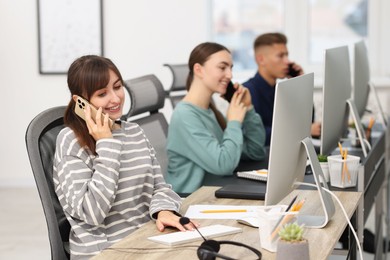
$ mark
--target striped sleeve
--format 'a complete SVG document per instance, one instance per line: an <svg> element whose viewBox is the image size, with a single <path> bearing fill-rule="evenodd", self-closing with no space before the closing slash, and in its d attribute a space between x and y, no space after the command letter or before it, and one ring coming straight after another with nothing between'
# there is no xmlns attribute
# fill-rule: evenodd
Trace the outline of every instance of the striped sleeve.
<svg viewBox="0 0 390 260"><path fill-rule="evenodd" d="M169 184L167 184L163 176L160 165L156 157L156 153L150 142L144 133L144 137L147 142L150 151L150 155L152 159L152 166L153 172L154 188L151 202L149 210L149 213L152 219L154 219L153 215L158 212L163 210L167 210L179 213L180 206L182 200L179 195L172 190L172 186Z"/></svg>
<svg viewBox="0 0 390 260"><path fill-rule="evenodd" d="M57 139L57 148L54 165L55 169L53 178L56 186L56 192L64 209L69 215L86 223L95 226L101 224L109 212L117 190L120 165L119 159L122 145L120 141L112 139L103 139L98 141L96 145L97 156L94 159L84 148L80 147L74 135L73 131L65 131L60 133Z"/></svg>

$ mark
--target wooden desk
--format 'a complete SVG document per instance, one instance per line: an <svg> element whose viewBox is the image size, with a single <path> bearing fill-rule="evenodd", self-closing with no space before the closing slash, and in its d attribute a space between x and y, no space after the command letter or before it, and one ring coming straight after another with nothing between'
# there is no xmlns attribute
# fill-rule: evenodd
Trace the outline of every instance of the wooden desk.
<svg viewBox="0 0 390 260"><path fill-rule="evenodd" d="M166 246L147 240L147 237L162 234L156 230L155 222L151 221L139 229L93 258L94 260L103 259L146 259L150 260L157 259L197 259L197 249L202 242L201 240L194 242L174 247ZM336 212L334 216L325 228L321 229L307 229L303 235L309 240L310 259L326 259L332 253L333 249L347 224L347 222L337 203L336 204ZM260 246L258 229L239 224L234 220L203 220L196 220L203 226L211 225L216 223L240 227L244 230L242 233L235 234L216 238L215 240L227 240L238 241L244 243L261 250L264 259L275 259L275 254L261 249ZM248 205L263 205L264 201L225 199L216 199L213 192L220 187L202 187L184 200L181 213L185 213L189 205L198 204ZM302 210L303 213L315 215L320 213L321 207L317 191L307 190L296 190L282 201L286 205L298 193L300 198L306 198L307 200ZM343 192L337 191L336 194L343 204L349 217L353 215L362 196L362 192ZM224 254L237 259L254 259L254 254L248 250L244 248L227 245L223 245L219 253ZM171 229L163 233L173 232L177 230Z"/></svg>

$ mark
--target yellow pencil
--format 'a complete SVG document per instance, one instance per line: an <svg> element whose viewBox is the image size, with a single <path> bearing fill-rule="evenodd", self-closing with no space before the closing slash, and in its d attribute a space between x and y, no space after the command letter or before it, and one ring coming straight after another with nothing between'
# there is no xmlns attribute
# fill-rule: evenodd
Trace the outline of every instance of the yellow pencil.
<svg viewBox="0 0 390 260"><path fill-rule="evenodd" d="M371 133L372 128L375 122L375 119L372 117L371 116L369 123L365 132L365 136L368 141L370 141Z"/></svg>
<svg viewBox="0 0 390 260"><path fill-rule="evenodd" d="M283 225L290 221L295 215L285 215L280 222L274 229L270 236L270 239L273 240L276 236ZM289 211L290 212L299 212L304 204L306 199L303 199L293 205Z"/></svg>
<svg viewBox="0 0 390 260"><path fill-rule="evenodd" d="M299 201L295 207L294 210L291 211L300 211L300 210L305 202L306 199L303 199Z"/></svg>
<svg viewBox="0 0 390 260"><path fill-rule="evenodd" d="M346 159L347 161L348 152L346 149L344 152L344 161L345 159L343 173L344 176L344 170L346 174L349 182L351 182L351 177L349 172L348 170L347 163Z"/></svg>
<svg viewBox="0 0 390 260"><path fill-rule="evenodd" d="M368 130L372 130L371 129L373 126L375 122L375 119L372 117L371 117L367 128Z"/></svg>
<svg viewBox="0 0 390 260"><path fill-rule="evenodd" d="M343 160L343 150L342 146L340 142L338 142L338 147L339 145L340 153Z"/></svg>
<svg viewBox="0 0 390 260"><path fill-rule="evenodd" d="M343 150L342 146L340 142L338 142L338 145L340 150L341 158L342 160L346 160L344 151ZM341 176L341 183L345 182L344 181L345 172L345 168L346 162L343 162L343 168Z"/></svg>
<svg viewBox="0 0 390 260"><path fill-rule="evenodd" d="M270 237L271 240L273 240L276 236L283 225L290 221L294 216L295 215L285 215L282 220L279 224L274 230L271 234Z"/></svg>
<svg viewBox="0 0 390 260"><path fill-rule="evenodd" d="M223 209L219 210L203 210L199 212L201 213L232 213L247 212L247 210L245 209Z"/></svg>

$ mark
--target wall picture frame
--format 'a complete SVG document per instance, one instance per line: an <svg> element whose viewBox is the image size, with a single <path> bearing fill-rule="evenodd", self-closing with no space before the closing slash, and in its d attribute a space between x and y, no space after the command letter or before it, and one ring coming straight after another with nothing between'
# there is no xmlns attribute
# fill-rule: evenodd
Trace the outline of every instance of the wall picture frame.
<svg viewBox="0 0 390 260"><path fill-rule="evenodd" d="M104 55L103 50L103 29L102 0L85 0L81 1L75 0L65 0L61 1L45 0L37 0L38 22L39 64L39 70L40 74L66 74L69 67L74 60L83 55L93 54L96 55Z"/></svg>

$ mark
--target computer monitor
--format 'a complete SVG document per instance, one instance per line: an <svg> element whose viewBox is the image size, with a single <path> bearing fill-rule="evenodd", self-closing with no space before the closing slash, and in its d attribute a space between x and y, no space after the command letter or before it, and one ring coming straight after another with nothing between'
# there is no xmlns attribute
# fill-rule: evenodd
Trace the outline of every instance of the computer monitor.
<svg viewBox="0 0 390 260"><path fill-rule="evenodd" d="M320 153L324 155L329 155L337 148L338 142L340 142L342 138L346 137L348 132L348 125L349 111L347 101L351 96L351 77L348 47L342 46L341 47L333 48L325 50L325 63L324 74L323 97L322 110L321 133L321 142Z"/></svg>
<svg viewBox="0 0 390 260"><path fill-rule="evenodd" d="M356 106L359 115L361 118L366 110L366 108L370 91L369 80L370 82L370 71L368 58L367 51L364 41L360 41L354 44L354 69L353 96L352 96Z"/></svg>
<svg viewBox="0 0 390 260"><path fill-rule="evenodd" d="M310 136L313 101L314 74L310 73L283 81L278 83L276 87L273 119L269 158L267 187L265 199L265 205L275 205L298 186L297 183L302 182L304 178L307 159L308 157L312 164L313 173L320 196L325 216L299 216L298 222L304 223L308 227L324 227L334 212L334 206L329 194L325 194L319 181L319 177L322 173ZM326 182L324 187L328 188Z"/></svg>
<svg viewBox="0 0 390 260"><path fill-rule="evenodd" d="M359 140L362 145L363 154L366 158L369 149L371 148L365 137L359 114L355 104L351 97L352 88L351 83L351 77L349 53L347 46L342 46L325 50L325 67L323 93L322 119L321 132L321 142L320 153L324 155L330 155L337 147L339 142L348 136L348 121L350 112L356 128Z"/></svg>
<svg viewBox="0 0 390 260"><path fill-rule="evenodd" d="M387 124L387 120L377 94L374 86L370 80L370 69L368 57L368 53L365 42L362 40L355 43L354 46L354 78L353 99L360 117L362 117L366 109L370 92L372 93L375 101L378 108L381 122L385 129Z"/></svg>

